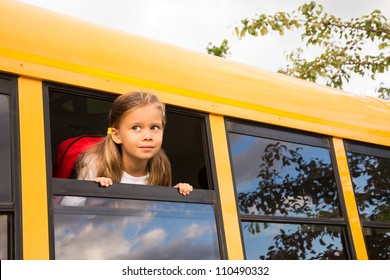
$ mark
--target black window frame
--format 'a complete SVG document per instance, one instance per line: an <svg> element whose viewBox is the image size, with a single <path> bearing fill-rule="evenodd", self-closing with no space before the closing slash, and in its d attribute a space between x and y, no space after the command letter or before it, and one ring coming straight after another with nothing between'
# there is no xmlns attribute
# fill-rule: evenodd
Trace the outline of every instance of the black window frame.
<svg viewBox="0 0 390 280"><path fill-rule="evenodd" d="M46 155L47 175L49 215L49 229L50 259L55 259L54 233L54 229L52 221L54 221L54 206L52 200L53 196L78 196L108 198L135 199L174 202L178 202L208 204L214 208L217 233L220 255L221 259L227 259L226 242L224 236L221 208L217 193L218 188L214 162L211 138L211 131L209 121L208 114L201 112L173 106L167 104L167 110L185 115L196 116L204 118L204 126L202 130L204 142L205 154L205 160L208 178L208 183L211 184L210 189L194 189L192 193L188 196L183 196L178 193L177 189L164 187L141 187L136 185L126 184L116 184L109 188L105 189L99 188L95 182L69 179L52 178L53 158L51 140L49 96L51 89L59 92L113 101L117 95L101 91L85 89L66 85L62 85L50 82L43 82L44 104L44 119L45 123Z"/></svg>
<svg viewBox="0 0 390 280"><path fill-rule="evenodd" d="M0 209L1 213L7 215L8 254L8 259L23 259L22 228L22 214L21 191L20 144L20 136L18 96L18 76L0 72L0 80L3 80L0 84L0 93L9 96L10 103L9 106L9 132L2 131L2 133L9 133L10 153L11 193L11 201L7 202L0 202Z"/></svg>
<svg viewBox="0 0 390 280"><path fill-rule="evenodd" d="M314 146L329 149L331 162L334 172L339 201L341 217L337 218L320 218L292 217L273 216L261 215L241 214L237 206L237 214L239 218L239 222L252 222L284 224L302 224L323 225L340 226L342 229L344 243L343 243L347 259L356 259L357 257L355 249L352 242L352 234L341 184L340 175L337 164L335 152L333 146L332 138L330 136L278 126L245 120L232 118L225 118L226 134L228 141L228 145L230 150L229 133L234 133L263 138L285 141L292 143ZM246 256L246 253L242 229L242 226L240 226L241 235L242 237L244 256ZM238 201L236 185L235 190L236 202ZM232 158L230 164L233 168ZM233 181L235 182L233 171Z"/></svg>

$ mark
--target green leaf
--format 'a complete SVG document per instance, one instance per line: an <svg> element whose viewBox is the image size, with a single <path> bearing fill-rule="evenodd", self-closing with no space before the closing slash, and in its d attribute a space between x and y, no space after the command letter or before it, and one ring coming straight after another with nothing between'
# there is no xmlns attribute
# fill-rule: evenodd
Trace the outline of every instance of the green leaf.
<svg viewBox="0 0 390 280"><path fill-rule="evenodd" d="M381 43L378 45L378 49L381 50L386 49L384 48L388 47L388 43L387 42L385 43Z"/></svg>
<svg viewBox="0 0 390 280"><path fill-rule="evenodd" d="M268 34L268 29L264 26L263 26L260 31L261 35L264 36Z"/></svg>

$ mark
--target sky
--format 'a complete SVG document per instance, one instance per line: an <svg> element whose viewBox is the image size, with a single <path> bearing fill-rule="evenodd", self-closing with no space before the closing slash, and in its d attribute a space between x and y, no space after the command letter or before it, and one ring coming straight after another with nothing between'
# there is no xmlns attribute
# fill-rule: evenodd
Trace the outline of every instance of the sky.
<svg viewBox="0 0 390 280"><path fill-rule="evenodd" d="M231 54L227 59L275 72L287 64L285 56L298 47L304 46L298 34L287 31L283 37L276 34L256 38L248 36L240 40L234 35L234 27L240 25L240 21L245 18L251 18L263 13L272 14L278 11L290 12L310 0L167 0L27 0L19 0L21 1L106 26L200 52L207 53L206 48L209 43L219 46L223 39L228 39ZM317 0L317 4L322 4L328 13L347 20L369 14L374 10L379 9L385 17L390 18L390 0ZM360 95L376 96L375 90L381 82L388 82L384 84L389 86L390 72L377 76L375 82L369 77L353 77L348 84L344 86L344 90Z"/></svg>

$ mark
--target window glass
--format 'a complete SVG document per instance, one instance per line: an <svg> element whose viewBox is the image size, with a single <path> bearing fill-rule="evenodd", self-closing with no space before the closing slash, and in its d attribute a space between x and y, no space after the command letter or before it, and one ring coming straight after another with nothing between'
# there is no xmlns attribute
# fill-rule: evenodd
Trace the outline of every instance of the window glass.
<svg viewBox="0 0 390 280"><path fill-rule="evenodd" d="M0 259L19 259L22 257L21 252L22 244L20 243L21 237L21 222L20 199L20 164L19 137L19 122L18 118L19 110L18 106L17 77L0 73L0 169L0 176L1 180L0 187Z"/></svg>
<svg viewBox="0 0 390 280"><path fill-rule="evenodd" d="M1 180L0 189L0 202L9 202L12 200L11 185L11 156L10 133L10 114L9 110L10 102L10 97L7 95L0 94L0 131L1 129L0 138L0 176Z"/></svg>
<svg viewBox="0 0 390 280"><path fill-rule="evenodd" d="M258 222L243 222L242 225L247 259L278 260L306 260L313 259L317 260L338 259L345 259L346 257L343 244L342 231L341 227L337 226L324 225L292 224L262 223Z"/></svg>
<svg viewBox="0 0 390 280"><path fill-rule="evenodd" d="M3 260L7 259L8 257L8 238L7 227L8 229L7 222L7 215L0 215L0 259Z"/></svg>
<svg viewBox="0 0 390 280"><path fill-rule="evenodd" d="M241 226L241 231L247 259L350 259L347 248L347 223L343 217L335 171L333 167L333 160L329 138L254 123L250 124L238 121L227 121L228 138L231 163Z"/></svg>
<svg viewBox="0 0 390 280"><path fill-rule="evenodd" d="M369 259L374 260L390 260L390 229L370 228L364 227L364 235Z"/></svg>
<svg viewBox="0 0 390 280"><path fill-rule="evenodd" d="M65 112L67 112L71 114L72 113L75 111L72 100L67 100L69 101L64 102L61 107L61 109Z"/></svg>
<svg viewBox="0 0 390 280"><path fill-rule="evenodd" d="M389 148L358 143L346 142L345 144L350 173L355 195L356 202L358 209L363 230L367 252L369 259L380 260L386 260L390 259L390 152Z"/></svg>
<svg viewBox="0 0 390 280"><path fill-rule="evenodd" d="M386 158L378 156L347 152L349 166L355 193L355 196L360 216L362 220L383 222L390 222L390 158Z"/></svg>
<svg viewBox="0 0 390 280"><path fill-rule="evenodd" d="M230 151L239 209L242 214L321 218L336 218L341 216L339 201L334 173L331 162L329 150L325 148L240 134L234 133L229 133Z"/></svg>
<svg viewBox="0 0 390 280"><path fill-rule="evenodd" d="M91 98L87 98L87 110L88 114L107 114L107 111L108 113L110 109L112 104L111 102L102 102L102 100L99 100Z"/></svg>
<svg viewBox="0 0 390 280"><path fill-rule="evenodd" d="M88 198L83 206L65 206L57 205L54 209L55 259L220 259L214 208L210 205L204 204L115 199Z"/></svg>

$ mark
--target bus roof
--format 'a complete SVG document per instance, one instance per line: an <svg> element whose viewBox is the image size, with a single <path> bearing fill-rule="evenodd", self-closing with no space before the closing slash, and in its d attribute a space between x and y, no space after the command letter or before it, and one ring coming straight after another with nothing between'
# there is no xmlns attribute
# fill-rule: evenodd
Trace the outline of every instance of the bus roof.
<svg viewBox="0 0 390 280"><path fill-rule="evenodd" d="M159 95L163 101L171 104L221 115L288 127L344 138L385 145L390 144L390 103L379 99L354 95L339 90L220 58L180 48L91 23L19 2L6 0L0 2L1 15L0 20L0 63L2 71L46 81L50 81L115 93L122 93L134 90L147 90Z"/></svg>

